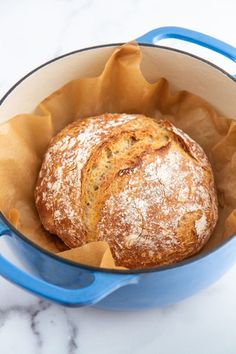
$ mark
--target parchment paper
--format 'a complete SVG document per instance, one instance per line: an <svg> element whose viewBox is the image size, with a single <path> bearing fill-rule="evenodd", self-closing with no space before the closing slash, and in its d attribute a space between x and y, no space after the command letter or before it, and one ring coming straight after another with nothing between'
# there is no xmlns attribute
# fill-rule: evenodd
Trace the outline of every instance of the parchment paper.
<svg viewBox="0 0 236 354"><path fill-rule="evenodd" d="M35 206L33 194L38 173L41 165L42 159L51 138L67 124L77 119L101 114L106 112L117 113L141 113L151 117L168 119L188 134L200 144L207 154L213 168L217 188L219 204L219 221L209 241L202 251L215 247L236 231L236 123L232 120L221 116L204 100L186 91L182 91L174 95L170 94L169 83L163 78L152 84L147 82L140 71L141 53L140 48L134 43L129 43L115 50L107 62L103 72L99 77L91 78L84 78L70 82L40 103L33 114L20 114L0 126L0 209L13 225L21 232L32 241L47 250L68 259L85 264L110 268L117 268L107 242L93 242L82 247L69 250L57 236L51 235L42 228Z"/></svg>

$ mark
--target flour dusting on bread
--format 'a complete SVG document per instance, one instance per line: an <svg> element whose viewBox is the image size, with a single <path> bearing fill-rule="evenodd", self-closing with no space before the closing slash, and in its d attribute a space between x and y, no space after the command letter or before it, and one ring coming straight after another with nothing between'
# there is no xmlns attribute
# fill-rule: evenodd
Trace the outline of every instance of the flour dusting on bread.
<svg viewBox="0 0 236 354"><path fill-rule="evenodd" d="M103 240L109 243L116 264L130 268L142 268L177 262L199 251L209 238L217 220L217 202L212 171L207 158L201 147L186 134L167 121L157 121L138 114L104 114L104 115L76 121L65 128L53 139L45 156L39 176L35 192L36 206L45 229L57 235L70 247L77 247L90 241Z"/></svg>

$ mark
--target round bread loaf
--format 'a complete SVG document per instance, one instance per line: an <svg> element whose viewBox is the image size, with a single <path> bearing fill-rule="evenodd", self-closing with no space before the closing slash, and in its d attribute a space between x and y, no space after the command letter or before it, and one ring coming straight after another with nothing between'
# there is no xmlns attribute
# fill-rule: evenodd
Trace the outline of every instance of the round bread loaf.
<svg viewBox="0 0 236 354"><path fill-rule="evenodd" d="M211 167L202 148L187 135L167 121L156 121L143 115L121 114L104 114L104 115L76 121L63 129L57 136L53 138L45 155L35 190L36 206L43 225L50 232L57 235L71 248L80 246L91 241L102 240L107 241L117 265L134 269L174 263L192 255L199 251L209 238L217 221L217 200Z"/></svg>

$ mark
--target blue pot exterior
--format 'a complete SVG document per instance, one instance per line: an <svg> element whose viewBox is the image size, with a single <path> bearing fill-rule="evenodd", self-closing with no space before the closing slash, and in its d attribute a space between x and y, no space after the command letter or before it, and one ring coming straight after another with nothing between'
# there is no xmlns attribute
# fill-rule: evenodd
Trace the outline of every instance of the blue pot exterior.
<svg viewBox="0 0 236 354"><path fill-rule="evenodd" d="M53 258L42 252L25 241L19 238L17 234L11 232L11 237L7 237L6 241L9 247L12 251L16 257L22 264L27 271L31 274L52 284L54 284L67 289L77 289L82 288L89 285L93 280L93 274L85 269L80 269L80 268L59 260L57 258Z"/></svg>
<svg viewBox="0 0 236 354"><path fill-rule="evenodd" d="M156 307L160 307L175 303L193 295L213 283L223 275L232 265L236 260L236 237L233 237L221 247L205 256L184 262L174 267L167 267L148 272L141 272L138 274L122 274L123 278L132 276L138 278L136 284L122 285L103 298L100 302L96 297L92 301L79 297L77 303L50 298L50 300L64 305L75 306L95 305L99 308L117 310L133 310ZM41 251L15 233L11 232L11 237L6 238L9 246L28 271L40 279L67 289L83 289L90 285L94 280L94 271L59 259ZM102 271L100 271L101 279L106 280L107 277L116 278L116 274Z"/></svg>
<svg viewBox="0 0 236 354"><path fill-rule="evenodd" d="M162 307L179 302L195 294L211 285L221 277L236 261L236 238L234 237L231 241L217 251L193 262L178 266L169 269L142 274L141 278L138 284L120 288L115 292L108 296L97 304L96 306L104 309L133 310L157 307Z"/></svg>
<svg viewBox="0 0 236 354"><path fill-rule="evenodd" d="M134 310L155 307L160 307L178 302L194 294L207 287L221 277L236 261L236 234L218 248L207 254L192 258L176 265L153 269L149 271L109 271L87 267L63 260L44 251L34 245L18 232L0 215L0 236L7 235L6 239L11 249L27 270L27 272L18 268L9 262L0 253L0 274L17 285L41 297L60 304L71 306L80 306L95 305L103 309L126 310ZM236 48L213 38L194 31L173 27L164 27L152 31L139 38L138 42L152 44L163 38L177 38L204 46L229 58L236 61Z"/></svg>
<svg viewBox="0 0 236 354"><path fill-rule="evenodd" d="M94 304L120 287L125 285L137 283L139 279L139 275L131 274L123 274L111 271L105 272L98 268L82 266L65 260L53 255L34 245L22 235L11 229L6 221L0 217L0 236L7 235L6 241L13 252L23 265L23 269L17 267L0 254L0 275L17 285L40 297L63 305L80 307Z"/></svg>

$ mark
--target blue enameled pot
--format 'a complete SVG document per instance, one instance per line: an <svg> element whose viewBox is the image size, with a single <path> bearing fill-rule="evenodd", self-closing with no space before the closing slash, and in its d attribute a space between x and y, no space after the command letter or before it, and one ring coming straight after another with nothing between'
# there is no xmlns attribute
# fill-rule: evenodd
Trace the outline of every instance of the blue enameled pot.
<svg viewBox="0 0 236 354"><path fill-rule="evenodd" d="M27 271L20 269L6 259L4 255L0 255L0 274L8 280L38 296L60 304L71 306L78 306L95 305L101 308L121 310L138 309L162 306L180 301L194 294L208 286L221 277L233 264L236 260L236 235L233 235L214 250L191 258L175 265L168 266L139 271L114 271L90 267L68 261L47 252L34 244L16 230L1 213L0 218L0 235L4 237L15 254ZM236 62L236 48L208 36L185 29L173 27L166 27L154 30L139 38L143 55L143 71L146 77L151 81L164 76L171 82L174 89L186 89L204 98L225 115L231 117L236 117L236 82L235 78L209 62L186 52L157 45L158 40L165 38L175 38L194 43L208 48ZM0 102L0 118L1 122L20 112L30 112L41 100L59 87L74 78L75 74L81 76L93 76L98 74L113 51L119 44L111 44L76 51L62 56L44 64L27 75L9 90ZM45 88L45 80L48 84Z"/></svg>

